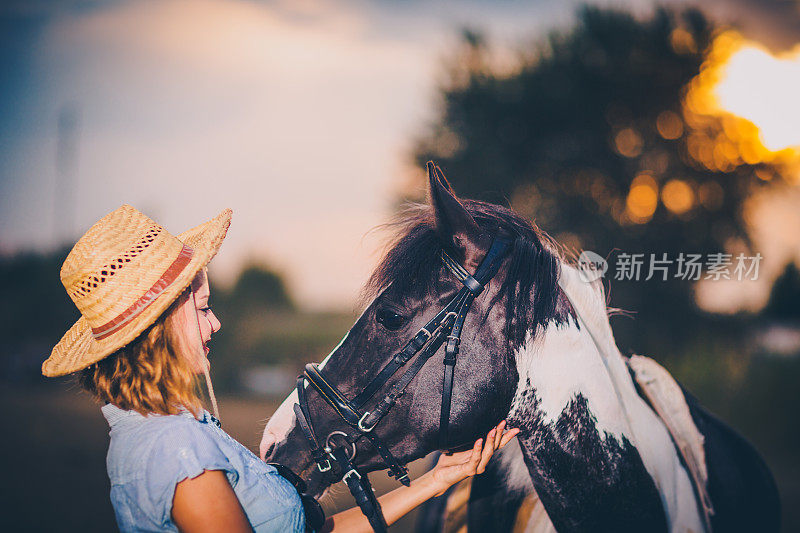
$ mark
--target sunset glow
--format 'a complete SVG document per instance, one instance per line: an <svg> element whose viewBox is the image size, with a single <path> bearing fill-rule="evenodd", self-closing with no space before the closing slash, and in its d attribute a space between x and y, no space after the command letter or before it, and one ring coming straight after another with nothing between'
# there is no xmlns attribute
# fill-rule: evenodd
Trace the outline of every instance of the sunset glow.
<svg viewBox="0 0 800 533"><path fill-rule="evenodd" d="M776 151L795 146L800 146L800 102L798 102L798 89L800 89L800 48L785 56L775 57L766 50L749 42L736 51L725 66L723 77L715 87L714 91L722 108L734 114L750 121L758 127L761 139L765 147L772 151Z"/></svg>
<svg viewBox="0 0 800 533"><path fill-rule="evenodd" d="M800 46L788 53L775 55L759 44L745 39L736 32L726 31L715 38L700 73L690 84L684 102L684 114L691 131L687 140L687 148L693 159L710 170L728 172L743 164L771 163L793 168L800 159L800 105L797 100L797 90L800 86ZM797 172L789 171L783 177L789 181L796 181Z"/></svg>

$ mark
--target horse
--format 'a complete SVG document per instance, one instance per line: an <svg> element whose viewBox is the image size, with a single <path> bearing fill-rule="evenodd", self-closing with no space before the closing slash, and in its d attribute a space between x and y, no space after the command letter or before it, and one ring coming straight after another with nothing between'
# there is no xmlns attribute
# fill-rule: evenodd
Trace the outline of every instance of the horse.
<svg viewBox="0 0 800 533"><path fill-rule="evenodd" d="M440 442L440 401L445 390L442 378L444 355L439 350L424 364L394 406L373 430L396 459L405 464L437 450L456 450L468 446L502 419L521 430L514 445L493 458L487 471L470 482L467 529L501 531L521 530L572 532L595 531L778 531L780 520L779 498L772 475L756 451L738 434L705 410L684 390L691 417L700 434L707 470L707 488L713 515L705 521L698 492L668 430L626 371L610 369L600 354L610 341L616 351L602 289L593 288L580 314L562 287L564 277L576 274L551 238L513 210L494 204L458 198L439 169L429 164L429 202L411 207L393 225L397 238L367 282L365 293L370 302L339 345L320 364L332 385L351 399L365 388L397 351L464 287L442 263L443 251L471 273L476 271L498 235L511 243L502 263L466 316L452 388L447 443ZM320 496L333 481L316 466L294 409L298 399L297 390L288 396L266 425L260 447L261 458L287 466L305 480L310 494ZM302 389L318 435L352 430L313 386ZM366 472L388 468L385 460L365 438L352 441L355 465ZM422 514L438 525L442 516L441 501L431 503ZM520 524L519 514L532 500L536 506ZM592 321L606 330L599 342Z"/></svg>

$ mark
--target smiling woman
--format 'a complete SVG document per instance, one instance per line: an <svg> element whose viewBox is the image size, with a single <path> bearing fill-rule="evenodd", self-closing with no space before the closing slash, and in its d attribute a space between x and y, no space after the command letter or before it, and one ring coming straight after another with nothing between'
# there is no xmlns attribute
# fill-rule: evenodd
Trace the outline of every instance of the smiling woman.
<svg viewBox="0 0 800 533"><path fill-rule="evenodd" d="M312 499L299 495L303 483L262 460L222 430L209 375L208 342L221 325L209 306L210 291L205 267L218 251L230 223L231 211L226 209L216 218L176 237L132 207L125 204L96 223L75 245L62 266L60 279L83 316L64 336L41 367L44 375L51 377L79 372L81 385L103 405L101 409L111 428L107 465L112 501L120 531L294 531L332 529L351 531L366 530L370 524L357 512L345 511L324 522L324 515ZM403 487L381 498L390 522L464 478L482 471L493 454L516 434L499 426L470 450L441 459L435 468L410 487ZM204 374L216 417L204 410L198 395L195 377Z"/></svg>

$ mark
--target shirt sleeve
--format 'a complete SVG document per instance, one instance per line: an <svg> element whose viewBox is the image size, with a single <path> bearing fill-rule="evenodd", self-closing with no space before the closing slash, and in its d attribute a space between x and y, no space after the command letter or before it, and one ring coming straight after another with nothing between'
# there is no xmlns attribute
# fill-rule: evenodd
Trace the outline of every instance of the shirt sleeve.
<svg viewBox="0 0 800 533"><path fill-rule="evenodd" d="M153 436L145 468L144 479L145 491L154 508L161 517L162 527L172 523L171 512L176 485L183 480L196 477L208 470L217 470L224 471L231 486L235 487L238 480L238 474L215 441L200 428L194 420L188 419L182 424L172 424Z"/></svg>
<svg viewBox="0 0 800 533"><path fill-rule="evenodd" d="M300 532L305 531L305 517L301 506L288 509L283 512L259 524L253 525L255 533Z"/></svg>

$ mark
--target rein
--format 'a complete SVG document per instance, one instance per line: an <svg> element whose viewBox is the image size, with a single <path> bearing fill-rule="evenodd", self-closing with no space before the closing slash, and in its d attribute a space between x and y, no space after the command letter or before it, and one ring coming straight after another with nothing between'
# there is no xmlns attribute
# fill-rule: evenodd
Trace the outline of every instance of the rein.
<svg viewBox="0 0 800 533"><path fill-rule="evenodd" d="M442 251L442 262L463 285L451 300L421 329L407 343L355 397L349 400L327 379L317 364L307 364L302 375L297 380L298 403L293 406L298 423L309 444L311 454L320 472L330 473L335 481L344 480L375 533L385 532L387 527L382 511L366 474L362 474L353 463L356 455L356 442L363 437L367 438L388 467L389 475L407 487L410 483L407 467L396 458L373 430L404 393L407 387L429 359L445 344L443 384L439 432L439 449L448 450L448 435L455 366L460 347L461 336L466 316L475 299L497 273L510 244L510 240L497 236L473 277L464 267ZM321 445L314 431L306 390L306 382L311 385L353 431L349 434L343 431L332 431ZM375 406L370 410L362 409L414 355L415 360Z"/></svg>

